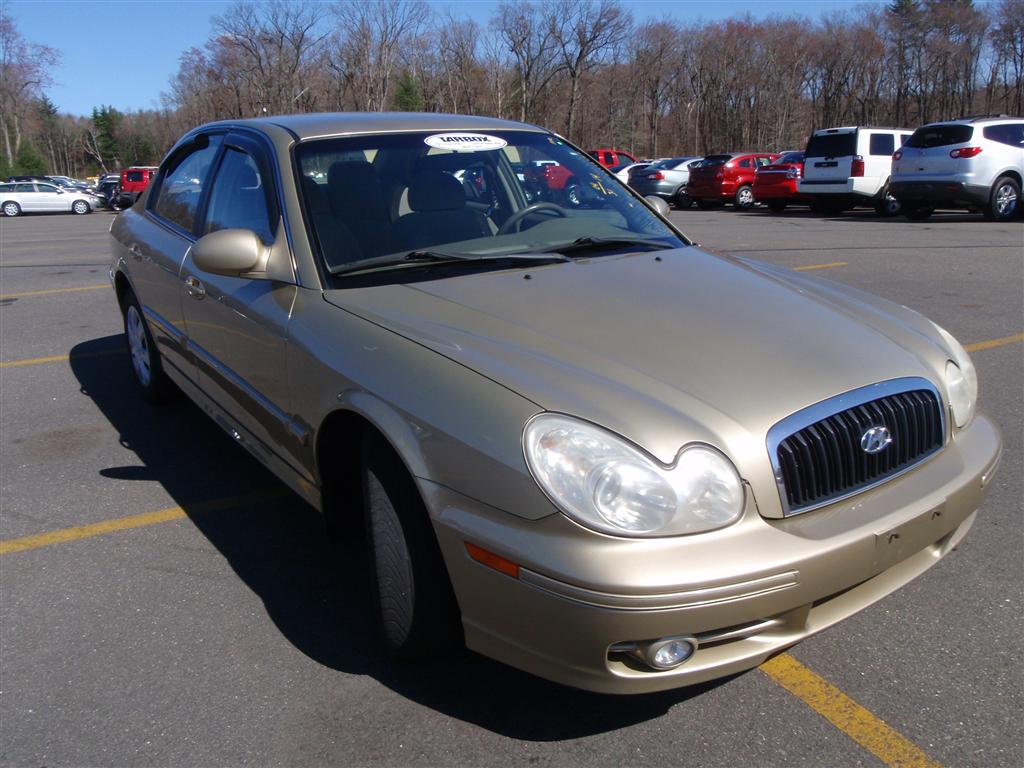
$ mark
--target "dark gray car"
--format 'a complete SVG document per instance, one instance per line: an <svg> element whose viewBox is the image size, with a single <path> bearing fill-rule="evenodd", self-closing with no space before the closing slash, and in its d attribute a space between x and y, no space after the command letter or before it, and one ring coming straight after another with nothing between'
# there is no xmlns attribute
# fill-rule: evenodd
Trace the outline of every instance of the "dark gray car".
<svg viewBox="0 0 1024 768"><path fill-rule="evenodd" d="M649 166L638 173L630 175L629 185L643 196L658 196L678 208L689 208L693 202L686 193L685 188L690 176L690 168L702 158L686 157L676 157L662 160Z"/></svg>

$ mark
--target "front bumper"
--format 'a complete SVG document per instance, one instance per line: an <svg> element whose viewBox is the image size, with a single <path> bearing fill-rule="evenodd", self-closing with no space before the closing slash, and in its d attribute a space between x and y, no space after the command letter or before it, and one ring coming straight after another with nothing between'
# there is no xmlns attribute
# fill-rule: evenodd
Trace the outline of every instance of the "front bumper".
<svg viewBox="0 0 1024 768"><path fill-rule="evenodd" d="M983 207L988 204L990 191L986 186L969 184L957 181L897 181L890 183L890 190L894 197L901 202L973 207Z"/></svg>
<svg viewBox="0 0 1024 768"><path fill-rule="evenodd" d="M426 481L420 481L462 613L467 645L476 651L542 677L584 689L610 693L643 693L695 684L755 667L777 652L861 610L915 578L951 551L970 528L998 463L1002 443L995 424L980 414L938 454L902 476L840 503L781 520L760 518L751 493L743 520L727 529L693 536L640 540L624 539L587 532L558 513L534 522L517 518ZM651 671L609 651L614 644L680 635L693 635L701 642L692 657L673 671ZM467 556L467 541L522 565L518 580L484 566Z"/></svg>

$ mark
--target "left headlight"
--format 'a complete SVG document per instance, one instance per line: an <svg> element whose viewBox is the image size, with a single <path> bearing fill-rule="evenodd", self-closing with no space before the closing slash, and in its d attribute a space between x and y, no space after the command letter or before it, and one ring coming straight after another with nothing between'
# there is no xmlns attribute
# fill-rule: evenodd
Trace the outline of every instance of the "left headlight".
<svg viewBox="0 0 1024 768"><path fill-rule="evenodd" d="M744 493L739 475L729 460L716 450L701 444L686 445L671 467L665 467L625 440L597 426L561 414L541 414L528 421L524 431L524 452L530 471L542 489L567 516L587 527L610 534L641 537L689 534L721 528L738 520L743 511Z"/></svg>
<svg viewBox="0 0 1024 768"><path fill-rule="evenodd" d="M933 323L944 342L952 358L946 365L945 374L945 382L954 420L957 426L961 428L967 425L973 417L977 401L978 385L976 370L966 350L952 335L938 325Z"/></svg>

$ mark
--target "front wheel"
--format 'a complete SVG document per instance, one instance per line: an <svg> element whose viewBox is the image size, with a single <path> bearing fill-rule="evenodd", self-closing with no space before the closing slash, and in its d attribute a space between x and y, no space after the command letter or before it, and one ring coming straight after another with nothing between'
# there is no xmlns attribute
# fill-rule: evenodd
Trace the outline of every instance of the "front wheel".
<svg viewBox="0 0 1024 768"><path fill-rule="evenodd" d="M21 210L19 204L13 201L9 201L4 203L2 208L4 215L11 217L17 216L21 214Z"/></svg>
<svg viewBox="0 0 1024 768"><path fill-rule="evenodd" d="M1002 177L997 180L992 189L989 203L983 212L986 218L993 221L1008 221L1016 214L1019 204L1021 191L1018 183L1010 177Z"/></svg>
<svg viewBox="0 0 1024 768"><path fill-rule="evenodd" d="M742 185L736 192L734 198L735 207L742 210L746 210L753 207L755 200L752 188L748 185Z"/></svg>
<svg viewBox="0 0 1024 768"><path fill-rule="evenodd" d="M362 445L362 480L367 541L369 550L370 574L376 596L377 615L380 635L389 651L396 657L410 659L434 656L459 648L463 642L459 610L427 510L408 472L382 438L371 436Z"/></svg>
<svg viewBox="0 0 1024 768"><path fill-rule="evenodd" d="M163 371L161 358L152 337L138 301L132 292L128 292L124 299L124 323L126 339L135 381L144 399L148 402L156 404L170 400L175 393L175 386Z"/></svg>
<svg viewBox="0 0 1024 768"><path fill-rule="evenodd" d="M90 213L91 209L88 203L83 200L78 200L73 203L72 208L73 213L77 215L82 215Z"/></svg>

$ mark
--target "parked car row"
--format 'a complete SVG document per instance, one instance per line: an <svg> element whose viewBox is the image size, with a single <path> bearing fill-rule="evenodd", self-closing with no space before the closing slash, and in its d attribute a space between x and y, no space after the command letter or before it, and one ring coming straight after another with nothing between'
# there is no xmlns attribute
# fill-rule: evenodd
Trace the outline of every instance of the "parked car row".
<svg viewBox="0 0 1024 768"><path fill-rule="evenodd" d="M853 126L817 130L811 135L805 150L780 153L723 153L700 158L674 158L630 166L626 181L638 194L658 196L679 209L689 208L694 202L703 209L728 203L743 211L761 202L775 214L796 203L833 216L859 206L873 207L880 216L903 214L911 220L926 220L938 206L980 212L992 220L1008 220L1019 213L1024 164L1024 119L1001 116L980 116L929 124L915 130Z"/></svg>
<svg viewBox="0 0 1024 768"><path fill-rule="evenodd" d="M7 216L17 216L23 213L54 212L85 214L101 208L120 210L131 206L148 185L157 171L157 167L145 166L134 166L118 172L102 174L94 185L64 176L13 176L8 178L6 183L0 184L0 211Z"/></svg>

